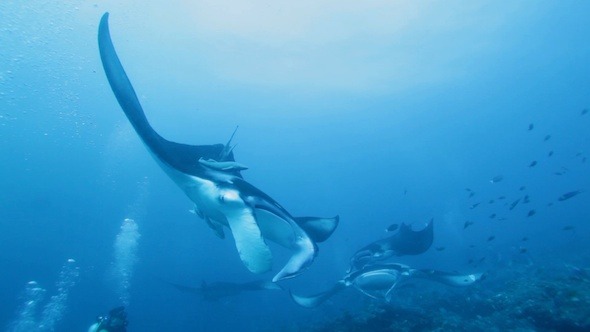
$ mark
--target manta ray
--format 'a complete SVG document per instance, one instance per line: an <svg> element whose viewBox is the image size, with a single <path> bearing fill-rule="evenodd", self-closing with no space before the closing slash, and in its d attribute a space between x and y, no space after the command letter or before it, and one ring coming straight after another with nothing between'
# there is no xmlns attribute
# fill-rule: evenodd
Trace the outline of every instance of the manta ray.
<svg viewBox="0 0 590 332"><path fill-rule="evenodd" d="M414 255L418 255L428 250L431 246L433 242L433 219L431 219L423 229L415 232L410 225L403 223L395 234L386 238L375 241L368 245L360 249L354 254L350 260L350 268L349 272L360 269L369 264L395 256Z"/></svg>
<svg viewBox="0 0 590 332"><path fill-rule="evenodd" d="M98 33L98 41L101 60L110 86L117 100L134 129L161 168L183 191L195 205L195 213L202 217L218 236L223 237L223 227L227 227L231 230L240 258L246 267L253 273L263 273L272 269L272 254L266 242L270 240L295 252L286 264L273 278L273 282L298 275L313 262L318 250L316 243L326 240L336 229L339 218L292 217L279 203L244 179L240 173L247 167L235 161L230 139L227 144L199 145L189 145L168 141L157 133L151 126L146 117L131 83L117 55L110 36L107 12L100 21Z"/></svg>
<svg viewBox="0 0 590 332"><path fill-rule="evenodd" d="M217 301L223 298L237 296L244 292L251 291L249 292L267 290L284 290L279 284L261 280L241 283L227 282L219 282L207 283L203 281L200 287L188 286L172 283L168 283L181 291L192 294L198 294L203 300L210 301Z"/></svg>
<svg viewBox="0 0 590 332"><path fill-rule="evenodd" d="M364 294L372 298L388 302L392 300L394 294L394 290L400 286L408 283L417 279L423 279L441 283L452 286L468 286L481 279L482 273L464 275L434 270L422 269L414 269L402 264L394 263L387 264L369 265L359 270L349 273L342 279L337 282L330 290L310 296L304 296L296 295L290 292L291 298L298 304L304 307L316 307L337 293L351 286L355 288Z"/></svg>

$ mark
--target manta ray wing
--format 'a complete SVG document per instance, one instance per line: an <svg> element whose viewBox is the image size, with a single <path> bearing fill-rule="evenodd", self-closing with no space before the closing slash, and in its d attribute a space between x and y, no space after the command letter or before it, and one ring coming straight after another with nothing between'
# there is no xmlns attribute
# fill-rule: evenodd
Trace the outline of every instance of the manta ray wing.
<svg viewBox="0 0 590 332"><path fill-rule="evenodd" d="M173 168L185 173L195 175L202 169L198 159L217 159L220 155L224 155L225 144L201 145L190 145L171 142L162 137L152 128L147 119L133 87L118 57L111 39L108 23L109 14L105 13L102 17L100 22L98 36L99 50L104 70L112 90L121 107L137 133L153 155L159 160ZM224 161L234 161L233 151L227 151ZM241 176L238 168L228 170L234 175Z"/></svg>

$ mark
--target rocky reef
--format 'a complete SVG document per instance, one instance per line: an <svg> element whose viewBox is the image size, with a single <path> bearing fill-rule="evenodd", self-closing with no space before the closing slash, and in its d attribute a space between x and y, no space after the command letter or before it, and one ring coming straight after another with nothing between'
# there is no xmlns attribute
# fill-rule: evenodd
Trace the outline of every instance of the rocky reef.
<svg viewBox="0 0 590 332"><path fill-rule="evenodd" d="M392 303L382 303L370 301L360 310L343 312L337 317L303 328L310 331L327 332L344 331L348 332L359 331L590 331L590 270L569 266L559 271L539 269L530 269L509 274L503 271L504 278L499 276L489 277L473 287L460 290L436 287L404 288L398 290Z"/></svg>

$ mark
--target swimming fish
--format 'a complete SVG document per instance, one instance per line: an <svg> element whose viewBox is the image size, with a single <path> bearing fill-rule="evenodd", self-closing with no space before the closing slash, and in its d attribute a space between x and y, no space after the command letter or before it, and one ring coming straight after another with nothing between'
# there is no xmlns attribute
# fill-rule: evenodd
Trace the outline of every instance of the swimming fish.
<svg viewBox="0 0 590 332"><path fill-rule="evenodd" d="M558 198L558 201L564 201L574 197L581 193L583 191L577 190L573 191L572 191L565 193Z"/></svg>

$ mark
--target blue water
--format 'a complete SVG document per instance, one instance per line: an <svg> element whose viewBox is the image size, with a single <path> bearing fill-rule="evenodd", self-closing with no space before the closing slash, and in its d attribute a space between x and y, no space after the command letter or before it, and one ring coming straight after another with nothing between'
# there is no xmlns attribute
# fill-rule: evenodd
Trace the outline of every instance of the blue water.
<svg viewBox="0 0 590 332"><path fill-rule="evenodd" d="M0 292L0 330L19 320L30 280L46 290L35 319L42 320L43 306L65 290L56 286L67 259L74 259L79 275L69 288L55 326L56 331L85 331L97 316L126 301L131 331L245 330L295 330L338 317L344 309L356 310L366 298L351 290L316 309L299 308L284 292L254 292L211 302L178 291L165 282L199 286L203 280L237 282L271 278L289 257L287 251L273 245L274 271L257 277L243 267L231 239L219 240L202 220L189 212L193 204L157 166L132 129L113 96L100 63L96 38L99 17L108 10L113 41L154 129L172 141L196 144L225 143L237 124L235 159L249 167L244 177L277 200L294 216L340 216L340 224L307 272L281 285L307 294L327 289L346 272L349 257L359 248L386 235L384 229L392 223L413 223L418 227L434 217L435 245L422 256L400 258L400 262L416 267L466 272L500 271L509 276L511 265L590 267L590 160L590 111L590 56L589 2L386 2L222 2L170 3L55 1L1 1L0 6ZM133 263L122 292L117 239L125 217L136 221L137 242L124 261ZM531 201L510 211L506 205L527 194ZM557 198L573 189L583 193L563 202ZM501 182L489 182L496 175L504 176ZM471 199L465 187L477 193ZM464 230L467 219L475 223ZM494 284L493 274L485 281Z"/></svg>

